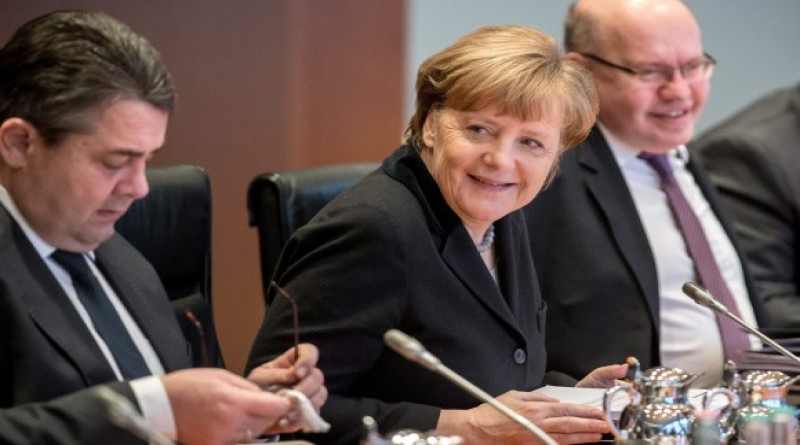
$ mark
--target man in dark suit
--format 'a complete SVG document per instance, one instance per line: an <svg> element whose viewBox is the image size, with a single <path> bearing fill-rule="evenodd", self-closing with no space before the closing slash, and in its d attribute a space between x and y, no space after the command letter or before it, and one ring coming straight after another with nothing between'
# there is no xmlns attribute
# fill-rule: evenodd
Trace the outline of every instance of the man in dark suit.
<svg viewBox="0 0 800 445"><path fill-rule="evenodd" d="M800 326L800 237L797 232L800 225L800 119L800 83L792 88L784 89L765 96L709 131L692 144L694 150L699 154L710 174L712 181L720 190L724 207L731 215L735 231L741 241L745 259L751 272L756 289L765 302L772 328L797 330Z"/></svg>
<svg viewBox="0 0 800 445"><path fill-rule="evenodd" d="M123 433L115 423L101 420L108 417L108 404L98 393L100 387L83 390L48 402L27 404L0 410L0 442L9 445L64 445L76 443L104 443L104 440L115 440L114 444L123 445L140 443L135 436ZM108 385L110 390L132 397L129 387L123 381Z"/></svg>
<svg viewBox="0 0 800 445"><path fill-rule="evenodd" d="M289 419L291 404L287 399L260 390L259 384L278 383L296 385L320 405L326 396L320 372L315 369L316 348L304 344L299 361L290 360L288 354L255 370L249 381L220 369L182 370L191 366L189 351L155 271L137 251L114 231L114 224L134 201L149 192L144 174L146 163L164 143L168 118L176 100L172 81L157 52L146 40L106 14L64 10L37 18L21 27L0 52L0 292L0 408L42 402L109 382L135 403L152 428L185 443L221 443L247 439L266 431L294 430L297 426ZM75 423L63 429L40 409L17 409L1 412L29 427L8 432L21 440L59 434L62 442L87 442L84 431L108 431L106 416L74 417ZM75 413L96 405L88 395L75 396ZM118 439L114 436L95 437L91 442Z"/></svg>
<svg viewBox="0 0 800 445"><path fill-rule="evenodd" d="M700 266L707 270L709 264L716 267L716 281L725 285L742 318L754 324L762 322L757 302L704 171L686 148L708 96L714 60L703 51L700 31L692 14L680 0L580 0L572 6L567 17L565 43L570 56L580 61L592 72L601 98L597 124L585 142L562 157L559 176L526 210L534 257L548 309L547 332L548 367L577 377L601 363L618 362L634 355L645 368L660 365L705 373L695 384L706 387L720 382L723 361L758 343L738 330L728 331L737 338L728 343L712 311L695 304L680 291L684 282L699 281ZM707 262L694 259L697 252L690 249L697 234L704 235ZM693 219L695 230L687 235L682 218ZM676 185L684 200L680 210L673 201ZM659 170L647 158L660 160L670 169ZM672 177L661 178L672 169Z"/></svg>

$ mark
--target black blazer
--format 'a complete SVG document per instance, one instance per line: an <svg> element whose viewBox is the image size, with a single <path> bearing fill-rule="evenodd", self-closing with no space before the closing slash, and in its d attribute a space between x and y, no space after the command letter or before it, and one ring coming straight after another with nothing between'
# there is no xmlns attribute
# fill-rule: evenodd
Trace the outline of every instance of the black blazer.
<svg viewBox="0 0 800 445"><path fill-rule="evenodd" d="M94 444L139 445L145 443L129 432L121 429L109 419L107 406L94 394L93 390L84 390L47 402L22 405L11 408L0 409L0 443L8 445L73 445ZM125 382L114 382L106 386L132 400L132 390Z"/></svg>
<svg viewBox="0 0 800 445"><path fill-rule="evenodd" d="M312 221L294 234L281 255L274 277L298 301L302 341L314 342L320 349L319 366L325 374L330 396L321 413L333 425L330 434L309 439L316 443L357 443L363 431L362 416L373 416L383 432L404 428L427 430L435 427L441 408L471 408L480 403L443 378L403 358L385 346L382 337L388 329L397 328L419 340L446 365L494 396L512 389L531 390L542 384L545 365L544 338L545 306L540 296L521 212L512 213L496 223L496 244L499 255L499 287L493 280L462 223L446 203L418 154L410 146L400 147L380 168L330 203ZM291 310L285 299L273 296L247 365L247 370L291 347Z"/></svg>
<svg viewBox="0 0 800 445"><path fill-rule="evenodd" d="M800 328L800 237L798 233L800 226L800 83L793 88L778 91L755 102L704 135L691 145L704 162L713 182L720 190L723 204L731 215L758 293L765 301L770 321L770 327L796 330Z"/></svg>
<svg viewBox="0 0 800 445"><path fill-rule="evenodd" d="M45 401L86 388L116 380L113 371L62 288L11 216L0 205L0 326L0 408L33 402ZM191 367L190 349L181 332L162 286L154 270L140 254L117 234L95 250L97 263L153 346L167 372Z"/></svg>
<svg viewBox="0 0 800 445"><path fill-rule="evenodd" d="M557 370L581 378L596 367L612 363L622 363L628 355L638 357L644 369L660 365L659 342L659 303L658 280L654 258L642 223L624 178L602 133L595 127L585 142L561 156L559 175L550 187L539 194L525 210L533 254L538 269L543 295L549 307L547 332L548 369ZM729 235L728 223L720 215L718 201L706 176L698 162L690 160L688 168ZM746 275L747 285L759 324L764 321L761 306Z"/></svg>

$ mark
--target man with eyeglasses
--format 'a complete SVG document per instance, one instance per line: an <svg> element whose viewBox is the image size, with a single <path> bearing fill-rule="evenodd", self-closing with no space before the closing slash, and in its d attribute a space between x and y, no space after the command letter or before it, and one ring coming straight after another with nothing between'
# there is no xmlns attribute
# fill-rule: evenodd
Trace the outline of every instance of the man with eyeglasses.
<svg viewBox="0 0 800 445"><path fill-rule="evenodd" d="M743 352L759 344L729 320L717 319L711 311L694 303L680 291L685 282L698 282L743 319L755 325L764 323L762 306L755 296L726 221L718 213L718 200L700 163L686 148L709 93L709 83L716 61L703 50L701 33L692 12L679 0L579 0L570 7L565 24L565 45L569 56L579 61L592 72L599 91L600 107L597 123L584 144L562 156L559 177L526 208L533 253L544 296L548 304L547 337L548 367L578 377L603 363L619 362L632 355L646 368L662 365L703 373L695 386L707 387L719 384L725 359L738 360Z"/></svg>

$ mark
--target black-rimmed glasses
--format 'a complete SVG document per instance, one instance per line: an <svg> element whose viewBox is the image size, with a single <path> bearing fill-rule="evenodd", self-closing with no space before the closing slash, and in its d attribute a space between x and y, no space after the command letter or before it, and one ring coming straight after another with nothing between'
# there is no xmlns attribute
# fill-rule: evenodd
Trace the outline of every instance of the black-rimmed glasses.
<svg viewBox="0 0 800 445"><path fill-rule="evenodd" d="M290 302L292 307L293 321L293 326L294 346L295 362L297 362L299 358L299 316L297 304L291 295L284 289L278 285L275 281L271 281L269 286L275 289L278 295Z"/></svg>
<svg viewBox="0 0 800 445"><path fill-rule="evenodd" d="M637 68L620 65L607 60L591 53L579 53L584 57L606 66L619 70L633 76L643 83L654 85L660 85L667 83L673 79L676 71L680 72L683 79L689 83L701 81L709 79L713 74L716 61L712 56L704 52L702 57L696 60L691 61L678 67L662 66L654 66Z"/></svg>

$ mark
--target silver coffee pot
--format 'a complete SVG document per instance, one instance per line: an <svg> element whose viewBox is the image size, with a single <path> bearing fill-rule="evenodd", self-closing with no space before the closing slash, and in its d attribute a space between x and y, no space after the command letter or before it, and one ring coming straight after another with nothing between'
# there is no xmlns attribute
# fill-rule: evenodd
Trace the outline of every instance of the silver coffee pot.
<svg viewBox="0 0 800 445"><path fill-rule="evenodd" d="M781 411L790 411L790 407L787 401L787 395L790 387L800 376L791 377L780 371L770 370L757 370L747 371L739 375L734 368L734 372L726 372L725 385L739 393L744 401L739 409L733 410L734 419L731 437L735 442L742 443L745 436L746 423L751 422L769 422L775 413ZM731 365L725 365L727 371Z"/></svg>
<svg viewBox="0 0 800 445"><path fill-rule="evenodd" d="M689 373L679 368L654 367L641 373L637 359L629 359L628 363L634 370L628 374L632 377L630 384L618 385L606 391L603 402L606 420L617 440L634 440L643 439L649 443L682 445L690 443L696 408L689 402L689 386L700 374ZM709 391L703 401L701 409L709 410L713 402L719 396L726 398L726 406L739 406L739 397L728 388L716 388ZM631 402L622 410L618 425L612 418L614 399L621 393L626 394Z"/></svg>

